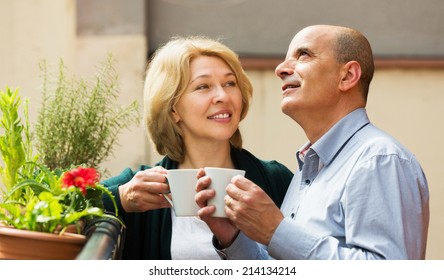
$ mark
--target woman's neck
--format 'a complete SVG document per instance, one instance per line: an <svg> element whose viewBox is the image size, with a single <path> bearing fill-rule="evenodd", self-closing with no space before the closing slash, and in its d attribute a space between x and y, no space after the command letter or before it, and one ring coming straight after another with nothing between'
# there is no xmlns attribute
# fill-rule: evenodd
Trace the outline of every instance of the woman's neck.
<svg viewBox="0 0 444 280"><path fill-rule="evenodd" d="M187 147L187 151L183 162L178 164L180 169L190 168L194 169L206 167L212 167L235 168L231 159L230 146L229 142L228 143L220 144L202 145L191 147Z"/></svg>

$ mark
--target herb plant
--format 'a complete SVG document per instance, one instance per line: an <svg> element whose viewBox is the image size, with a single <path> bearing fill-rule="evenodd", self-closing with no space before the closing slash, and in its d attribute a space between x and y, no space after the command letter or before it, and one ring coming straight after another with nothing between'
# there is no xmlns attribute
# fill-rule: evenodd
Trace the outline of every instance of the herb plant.
<svg viewBox="0 0 444 280"><path fill-rule="evenodd" d="M41 157L41 161L51 169L60 168L68 168L74 165L84 164L91 167L98 168L100 163L112 154L113 147L117 142L119 133L123 129L139 123L138 103L134 100L129 106L125 107L120 104L118 98L118 76L113 67L113 60L112 55L108 55L107 59L102 65L99 73L92 82L74 77L68 77L66 67L61 59L60 61L57 76L52 80L45 62L40 65L43 73L42 105L38 115L36 126L36 147Z"/></svg>

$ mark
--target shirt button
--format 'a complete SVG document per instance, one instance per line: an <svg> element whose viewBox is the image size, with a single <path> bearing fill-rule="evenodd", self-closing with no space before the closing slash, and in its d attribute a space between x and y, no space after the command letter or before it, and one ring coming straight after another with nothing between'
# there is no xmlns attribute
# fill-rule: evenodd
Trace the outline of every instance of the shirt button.
<svg viewBox="0 0 444 280"><path fill-rule="evenodd" d="M305 182L306 185L309 185L311 181L308 179L306 179Z"/></svg>

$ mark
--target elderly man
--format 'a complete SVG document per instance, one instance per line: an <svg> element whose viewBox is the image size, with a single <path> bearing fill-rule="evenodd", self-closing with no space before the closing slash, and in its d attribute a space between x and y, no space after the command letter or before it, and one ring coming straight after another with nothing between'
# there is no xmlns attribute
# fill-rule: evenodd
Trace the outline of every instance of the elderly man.
<svg viewBox="0 0 444 280"><path fill-rule="evenodd" d="M242 177L235 177L227 187L225 211L229 219L211 218L214 206L207 206L206 201L214 195L214 191L207 188L211 180L201 172L202 177L198 180L196 200L200 207L199 216L208 224L214 235L213 244L221 257L231 259L271 258L280 259L424 259L425 255L429 218L429 195L427 181L420 165L413 154L392 137L375 127L369 120L365 108L370 84L374 71L373 56L369 42L359 31L339 26L316 25L307 27L296 34L290 45L285 59L276 69L276 74L282 81L282 111L300 125L306 134L308 141L296 154L300 168L296 171L281 208L276 207L271 200L257 185Z"/></svg>

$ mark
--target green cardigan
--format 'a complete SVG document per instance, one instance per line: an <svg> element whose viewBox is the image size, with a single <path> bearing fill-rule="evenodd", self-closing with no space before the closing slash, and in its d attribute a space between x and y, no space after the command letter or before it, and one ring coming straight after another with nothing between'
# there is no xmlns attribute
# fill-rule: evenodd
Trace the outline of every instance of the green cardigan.
<svg viewBox="0 0 444 280"><path fill-rule="evenodd" d="M125 169L120 175L110 178L102 182L115 196L118 206L119 215L123 220L126 226L126 236L124 241L122 259L171 259L171 252L170 252L172 229L171 208L158 209L140 213L126 213L122 207L118 191L119 186L130 181L137 171L147 169L152 167L143 165L134 171L129 168ZM245 177L249 179L264 189L265 192L271 197L278 207L281 205L293 175L291 171L283 165L275 161L264 161L257 158L248 151L231 148L231 156L236 169L241 169L246 171ZM178 163L165 156L160 162L156 164L162 166L166 169L177 169ZM103 198L105 206L108 211L114 211L114 207L108 197L104 196Z"/></svg>

